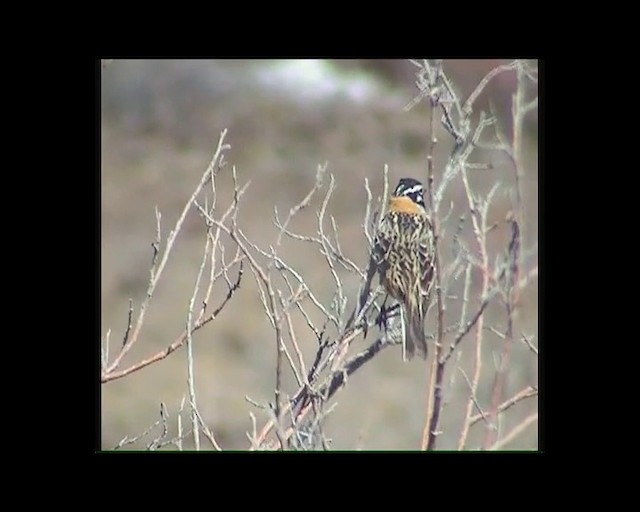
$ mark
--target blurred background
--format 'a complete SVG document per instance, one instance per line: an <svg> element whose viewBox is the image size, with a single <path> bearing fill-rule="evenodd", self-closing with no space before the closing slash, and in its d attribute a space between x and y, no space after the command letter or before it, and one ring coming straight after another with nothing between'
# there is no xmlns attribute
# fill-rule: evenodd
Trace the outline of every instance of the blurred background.
<svg viewBox="0 0 640 512"><path fill-rule="evenodd" d="M426 181L428 110L424 102L406 113L403 108L416 95L415 66L405 60L180 60L112 60L101 70L101 257L101 335L111 328L112 354L126 327L129 298L133 299L135 316L146 291L156 226L154 208L161 210L165 238L211 159L221 131L228 128L226 166L217 179L219 201L225 208L232 199L231 165L235 165L240 183L251 180L238 221L250 239L267 248L278 233L272 222L274 204L283 213L300 201L313 186L318 164L326 162L337 183L329 209L339 227L343 251L363 267L369 258L361 227L366 199L363 180L368 177L374 194L382 194L382 169L388 163L390 188L402 177L412 176ZM246 433L251 427L249 411L254 411L260 427L268 416L245 401L246 395L261 403L272 401L275 378L275 340L259 300L254 279L247 268L241 287L218 318L196 334L194 347L196 388L200 411L223 449L248 449ZM324 427L334 449L418 449L424 424L427 369L421 362L403 363L400 346L387 349L350 379L346 388L336 395L337 405ZM112 449L123 437L139 435L159 418L160 401L168 406L170 428L176 433L176 414L188 386L185 348L130 376L101 385L102 449ZM166 347L184 330L187 308L202 256L204 241L201 218L190 212L150 305L140 340L123 362L123 368ZM509 240L504 220L512 202L513 172L507 157L497 151L476 151L470 161L492 163L489 170L474 171L471 184L483 195L498 180L502 185L488 217L501 225L488 236L491 263ZM524 245L529 251L525 271L537 265L538 213L538 109L526 117L523 146L525 222L523 228ZM286 242L280 255L306 276L315 293L329 302L333 291L331 279L314 246ZM450 382L438 448L455 449L468 396L468 386L458 372ZM500 74L487 88L476 105L496 112L501 129L511 137L511 101L516 89L515 71ZM463 101L489 70L507 60L444 60L444 67ZM537 359L523 343L514 343L504 399L539 381ZM524 292L517 319L516 340L525 332L537 346L538 290L536 279ZM502 341L487 330L478 402L488 408L495 367ZM453 204L451 234L468 205L459 177L448 189L445 204ZM503 416L501 432L506 432L539 407L535 396L516 405ZM323 193L295 218L292 229L299 233L316 233L315 209L323 198ZM446 163L451 146L448 134L439 130L435 162L437 177ZM537 449L537 422L507 447L515 449ZM506 324L504 307L497 303L487 309L487 322L503 332ZM461 344L460 364L470 376L474 336ZM318 345L311 334L300 330L302 350L309 359ZM480 423L471 429L468 447L479 448L484 430ZM346 290L355 299L358 281L346 275ZM468 221L462 235L473 250L474 242ZM362 350L374 337L356 341L352 350ZM148 438L127 447L141 449L152 439ZM442 259L450 261L453 253L444 245ZM472 290L476 290L481 277L474 274ZM223 290L212 302L221 302Z"/></svg>

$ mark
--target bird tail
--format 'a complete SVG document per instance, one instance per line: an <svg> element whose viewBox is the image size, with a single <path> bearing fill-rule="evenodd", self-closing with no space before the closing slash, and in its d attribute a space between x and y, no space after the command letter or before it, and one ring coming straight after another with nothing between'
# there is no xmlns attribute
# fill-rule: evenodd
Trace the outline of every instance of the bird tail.
<svg viewBox="0 0 640 512"><path fill-rule="evenodd" d="M424 318L420 311L412 308L407 308L406 311L407 315L405 333L405 360L409 361L413 358L416 352L424 359L426 360L428 351L426 337L424 329Z"/></svg>

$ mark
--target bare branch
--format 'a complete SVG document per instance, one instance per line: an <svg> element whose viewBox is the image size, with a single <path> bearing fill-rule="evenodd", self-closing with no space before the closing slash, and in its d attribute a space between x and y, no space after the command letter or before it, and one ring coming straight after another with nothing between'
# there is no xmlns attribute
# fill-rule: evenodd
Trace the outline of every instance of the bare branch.
<svg viewBox="0 0 640 512"><path fill-rule="evenodd" d="M436 104L432 98L430 114L428 154L427 155L427 177L429 201L431 212L430 218L432 227L434 262L434 274L437 311L437 329L436 352L434 359L434 365L438 362L434 381L431 377L430 386L428 390L427 419L423 433L422 444L423 449L431 450L435 448L439 418L441 410L442 392L442 381L444 374L444 363L440 361L444 340L444 304L442 294L442 290L439 242L440 232L438 215L435 202L433 157L436 143L434 119ZM438 76L442 73L439 67ZM433 377L433 364L431 373ZM434 87L437 77L433 82Z"/></svg>
<svg viewBox="0 0 640 512"><path fill-rule="evenodd" d="M538 392L537 387L529 386L517 393L512 397L506 400L498 406L498 413L503 413L514 405L525 399L530 397L537 396ZM487 420L485 416L478 415L470 416L470 427L479 421L479 420L484 418L486 422Z"/></svg>
<svg viewBox="0 0 640 512"><path fill-rule="evenodd" d="M171 253L176 238L181 229L186 216L195 200L202 188L210 177L211 169L215 168L219 165L222 152L231 146L223 144L227 132L226 128L221 134L218 142L218 146L208 168L203 175L200 182L187 202L175 225L174 229L170 232L159 264L156 270L155 266L158 249L154 247L154 261L151 268L151 277L148 286L146 296L141 305L135 327L131 337L122 348L120 352L106 370L106 374L112 374L119 366L122 360L136 342L143 324L147 308L156 286ZM159 212L156 213L159 231L160 219ZM106 382L104 374L101 382Z"/></svg>
<svg viewBox="0 0 640 512"><path fill-rule="evenodd" d="M103 383L124 377L147 366L165 358L183 345L187 338L186 330L170 345L165 349L146 359L132 365L124 370L107 373L102 375L101 382ZM202 320L195 323L191 332L195 332L216 318L226 305L240 285L241 280L243 273L242 262L234 260L231 266L235 266L236 262L240 264L237 280L233 288L228 291L227 295L218 308L212 312L209 316Z"/></svg>
<svg viewBox="0 0 640 512"><path fill-rule="evenodd" d="M203 420L199 411L197 407L193 407L193 411L198 421L204 435L211 444L213 448L217 451L221 451L221 448L217 442L213 433L206 424Z"/></svg>
<svg viewBox="0 0 640 512"><path fill-rule="evenodd" d="M511 70L516 69L519 61L515 61L504 65L498 66L487 73L487 75L482 79L468 98L464 105L463 110L468 113L472 113L473 105L477 98L492 79L500 73Z"/></svg>
<svg viewBox="0 0 640 512"><path fill-rule="evenodd" d="M533 336L527 336L524 334L522 334L522 340L537 357L538 355L538 348L534 346L529 338L533 338Z"/></svg>
<svg viewBox="0 0 640 512"><path fill-rule="evenodd" d="M168 434L168 428L167 424L168 414L165 403L161 401L160 406L160 412L162 427L162 431L147 447L148 451L153 451L157 449L160 445L161 441L165 439Z"/></svg>
<svg viewBox="0 0 640 512"><path fill-rule="evenodd" d="M109 358L109 344L111 329L108 329L106 334L104 343L101 346L101 371L104 371L108 362Z"/></svg>
<svg viewBox="0 0 640 512"><path fill-rule="evenodd" d="M476 392L472 383L469 379L464 371L460 367L459 369L468 385L470 390L470 394L469 398L478 411L479 413L476 417L483 419L487 423L489 423L489 420L484 412L481 407L476 398ZM470 426L474 423L470 421Z"/></svg>
<svg viewBox="0 0 640 512"><path fill-rule="evenodd" d="M256 308L262 307L269 321L276 350L274 390L267 404L244 397L264 415L260 428L252 412L247 434L249 449L330 449L326 418L336 406L336 393L350 389L348 380L387 346L400 344L405 335L405 312L394 304L382 315L384 288L376 282L377 267L370 253L389 198L389 166L384 164L382 191L374 191L366 178L360 247L365 247L369 260L359 264L364 253L349 254L350 241L340 229L350 221L332 213L332 200L340 176L329 175L328 186L320 192L326 181L327 163L317 166L315 180L301 200L285 209L273 207L272 242L258 245L240 220L241 201L249 183L240 186L236 166L232 166L233 198L226 210L215 178L224 165L226 129L220 136L215 154L173 227L163 242L160 210L156 209L156 231L147 293L134 320L132 300L121 349L109 361L109 330L101 345L102 383L118 379L163 359L187 343L187 389L177 417L178 437L169 440L166 408L161 405L160 420L138 438L123 438L117 448L135 442L162 424L159 435L147 445L154 450L173 443L180 451L187 436L194 435L195 450L200 450L200 432L215 450L221 450L213 433L204 422L196 403L194 333L217 317L239 287L246 262L255 281ZM538 417L535 412L504 436L498 430L512 406L538 394L537 387L528 386L506 400L503 396L514 332L529 349L522 353L532 359L539 351L517 321L522 291L538 277L537 244L527 247L520 233L524 220L523 118L538 107L537 97L530 94L537 82L537 71L529 62L517 61L491 69L463 103L440 60L414 60L418 92L405 111L425 100L429 107L426 169L428 213L434 236L433 292L425 315L430 327L425 336L431 346L426 379L425 415L420 447L431 450L447 443L465 449L471 427L482 422L484 449L499 449L510 444ZM163 350L123 369L122 362L139 337L151 299L191 206L202 221L206 242L187 309L185 331ZM512 100L513 134L506 135L491 110L472 116L478 99L497 75L515 69L518 85ZM504 151L514 172L494 177L499 170L473 152L478 148ZM450 155L442 165L436 163L437 130L441 127L454 142ZM512 213L506 224L513 230L507 247L499 247L505 222L494 217L504 206L504 197L510 198ZM496 371L482 359L485 334L498 345ZM448 430L451 407L462 404L460 436L455 440ZM309 278L306 254L323 257L319 284ZM315 213L315 227L306 232L292 228L295 216L309 218ZM368 348L353 354L353 342L372 331L376 331ZM463 339L474 339L471 357L462 359ZM191 425L183 425L182 411L188 395ZM487 325L500 310L506 315L505 325ZM486 404L480 382L494 378ZM459 370L466 382L461 391L453 385ZM223 287L226 282L227 298L216 299L213 291ZM299 250L295 263L286 256L290 245ZM488 128L497 135L493 142L485 140ZM473 185L476 179L493 182L483 187ZM304 357L310 339L315 351ZM501 303L503 309L488 306Z"/></svg>
<svg viewBox="0 0 640 512"><path fill-rule="evenodd" d="M128 319L127 324L127 325L123 338L122 346L124 347L127 343L132 324L133 308L133 303L132 299L129 299Z"/></svg>
<svg viewBox="0 0 640 512"><path fill-rule="evenodd" d="M533 423L537 421L538 417L538 411L528 416L519 424L515 427L506 435L501 439L495 443L489 448L492 450L498 450L502 449L511 442L518 436L529 426Z"/></svg>
<svg viewBox="0 0 640 512"><path fill-rule="evenodd" d="M445 356L443 362L447 362L457 346L470 331L481 319L485 309L491 301L497 294L497 290L494 289L488 296L484 298L478 310L474 315L458 333L456 337L449 347L449 352Z"/></svg>
<svg viewBox="0 0 640 512"><path fill-rule="evenodd" d="M460 342L476 327L476 337L473 376L468 382L471 390L462 431L458 443L458 449L464 448L472 419L473 406L480 406L475 403L482 365L482 344L485 310L498 294L508 295L509 312L517 305L519 292L529 281L520 279L519 270L522 266L519 240L515 251L508 252L519 255L503 264L501 259L492 267L487 245L486 235L499 225L495 222L488 227L489 210L501 182L497 180L484 197L472 190L467 173L473 169L491 168L490 164L468 162L475 148L483 145L480 141L485 130L496 123L497 118L480 111L480 120L472 125L471 115L476 100L486 87L498 74L510 70L518 70L519 76L536 77L525 62L517 61L494 68L478 84L462 107L455 91L442 67L441 61L426 61L422 63L412 61L419 69L416 84L420 92L404 109L409 109L423 99L429 99L429 138L427 144L427 173L430 211L436 244L435 262L441 262L441 255L438 250L438 241L444 238L446 230L443 226L452 210L445 216L440 215L440 204L450 183L460 173L467 199L476 247L469 247L459 239L461 223L454 237L454 261L442 269L436 269L434 278L436 289L436 355L432 360L428 386L427 417L423 434L422 448L434 448L439 434L438 423L444 403L444 369ZM454 138L454 146L441 179L435 188L433 156L435 144L435 112L438 108L442 112L441 125ZM457 330L445 351L443 341L449 331L444 322L445 301L460 300L449 292L450 278L458 279L464 268L465 282ZM471 268L478 268L481 273L480 300L474 315L467 321L470 298ZM520 97L513 111L529 111L537 106L536 98L524 103ZM499 149L510 150L514 161L518 152L518 140L509 145L502 137ZM495 399L487 417L491 417L497 405ZM499 374L503 375L505 365L501 365ZM520 194L516 201L521 204ZM516 222L523 218L519 215Z"/></svg>
<svg viewBox="0 0 640 512"><path fill-rule="evenodd" d="M176 442L176 446L179 452L183 450L182 439L183 441L182 418L182 414L184 407L186 397L187 396L183 395L180 404L180 406L177 417L177 427L178 433Z"/></svg>
<svg viewBox="0 0 640 512"><path fill-rule="evenodd" d="M152 425L148 428L141 434L132 438L127 437L129 436L124 436L114 448L115 451L126 445L134 443L139 440L145 437L157 426L162 423L163 425L163 431L166 436L166 408L165 404L161 401L160 408L160 418ZM153 444L155 441L151 443Z"/></svg>

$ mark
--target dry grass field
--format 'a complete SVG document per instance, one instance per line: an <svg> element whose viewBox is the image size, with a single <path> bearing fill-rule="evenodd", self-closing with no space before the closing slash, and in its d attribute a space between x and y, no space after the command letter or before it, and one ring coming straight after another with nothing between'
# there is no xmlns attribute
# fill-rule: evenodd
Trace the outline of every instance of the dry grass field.
<svg viewBox="0 0 640 512"><path fill-rule="evenodd" d="M234 201L233 168L240 186L250 182L238 208L237 223L248 240L268 252L280 233L273 221L275 206L282 218L314 188L318 166L327 163L322 187L287 226L292 232L317 237L318 212L333 176L336 186L327 205L325 224L329 232L333 216L343 254L360 267L367 266L369 246L362 227L367 202L366 177L375 201L383 192L383 171L387 165L390 188L402 177L413 176L426 183L430 112L427 99L408 111L403 108L419 93L414 81L418 68L409 61L111 61L102 66L101 89L101 322L102 346L109 331L109 363L121 349L131 298L134 326L149 283L156 228L156 208L160 211L163 245L213 157L222 131L226 130L225 166L215 176L216 211L224 212ZM478 338L477 323L461 341L444 373L444 403L438 427L437 450L457 450L467 414L488 415L495 401L495 376L509 342L499 400L501 404L532 386L532 396L515 402L498 415L494 442L511 435L499 448L537 450L538 320L538 108L533 108L524 118L518 142L522 199L520 278L529 277L514 302L511 342L503 339L509 325L505 298L496 296L483 311L480 367L475 393L471 393ZM271 412L252 405L246 397L260 404L274 403L277 359L274 330L265 312L255 275L246 261L240 285L215 319L192 335L192 388L201 418L223 450L251 449L252 413L259 429L269 421ZM420 450L427 414L427 394L434 366L419 359L403 363L400 345L388 347L362 366L328 402L322 430L333 450ZM177 450L179 443L162 443L178 434L178 417L183 434L191 429L186 343L168 356L133 373L101 384L101 449L112 450L125 438L134 439L160 420L160 402L166 404L166 436L160 423L145 436L118 448L144 450L156 438L165 450ZM149 304L139 335L117 369L126 368L167 348L186 328L190 302L203 257L206 235L203 217L191 205ZM498 184L487 214L486 257L492 270L499 269L513 235L508 218L517 196L513 161L502 150L474 149L468 162L489 165L468 171L469 184L480 201ZM442 196L440 257L443 267L454 262L459 239L475 258L480 258L465 185L459 174L453 178ZM283 236L277 254L300 274L319 301L329 309L336 290L335 280L317 246ZM480 110L494 113L497 123L483 132L482 141L493 144L497 125L508 141L513 141L512 100L518 86L517 73L511 69L494 76L477 100L471 122L477 124ZM463 101L490 70L509 61L484 60L445 60L442 66ZM454 143L435 115L434 183L440 184ZM444 324L458 326L466 277L464 264L451 281ZM301 354L308 368L318 348L318 341L300 313L291 317ZM483 279L480 265L469 264L467 319L478 310ZM358 276L336 264L348 310L356 304L360 283ZM487 417L470 426L464 449L487 448ZM376 326L365 337L357 336L348 348L347 358L367 348L379 335ZM228 285L221 277L212 288L211 308L219 306L227 295ZM287 363L282 371L282 391L290 397L298 388ZM226 235L222 237L227 259L234 257L235 243ZM436 333L437 307L428 316L427 332ZM194 435L185 433L181 448L194 449ZM323 317L306 300L313 321L322 326ZM214 449L204 434L200 435L201 449ZM537 96L537 83L527 88L527 100ZM228 272L232 283L238 274L238 265Z"/></svg>

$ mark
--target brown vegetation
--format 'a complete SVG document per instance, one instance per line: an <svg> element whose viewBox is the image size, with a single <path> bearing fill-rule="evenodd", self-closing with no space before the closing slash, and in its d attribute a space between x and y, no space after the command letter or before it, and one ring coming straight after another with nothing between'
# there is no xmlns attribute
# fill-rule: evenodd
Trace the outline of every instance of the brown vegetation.
<svg viewBox="0 0 640 512"><path fill-rule="evenodd" d="M102 448L175 449L466 449L537 448L537 71L535 62L460 61L380 63L388 80L366 102L346 98L296 100L261 87L254 72L274 63L128 62L115 60L102 65ZM391 187L403 176L414 176L429 185L429 205L438 235L438 285L426 326L433 345L428 362L403 363L396 328L379 330L375 321L383 295L367 271L371 238ZM416 72L416 84L397 83L405 73L388 73L401 65Z"/></svg>

